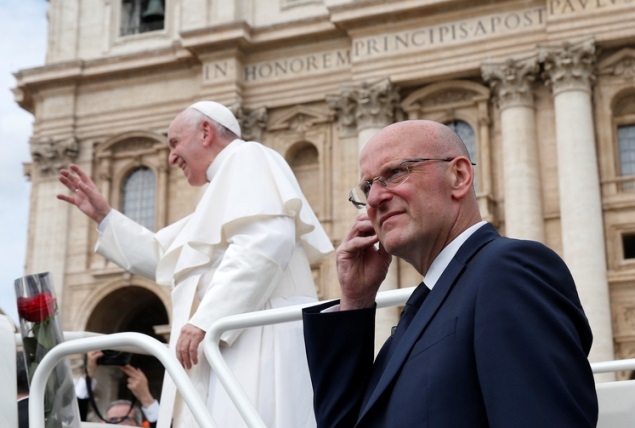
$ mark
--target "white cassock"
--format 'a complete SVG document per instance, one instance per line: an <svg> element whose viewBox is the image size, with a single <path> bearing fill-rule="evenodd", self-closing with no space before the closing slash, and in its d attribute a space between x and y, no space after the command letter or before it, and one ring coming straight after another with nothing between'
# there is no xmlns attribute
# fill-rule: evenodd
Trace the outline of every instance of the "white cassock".
<svg viewBox="0 0 635 428"><path fill-rule="evenodd" d="M310 264L318 261L333 250L331 242L311 209L286 161L276 152L258 143L236 140L220 152L207 171L209 183L193 214L153 234L114 209L100 226L101 236L96 247L97 252L130 272L151 278L159 284L172 286L172 321L170 347L173 353L182 326L188 322L206 331L217 320L228 315L317 301ZM312 391L304 348L301 322L293 322L225 332L221 338L223 356L268 427L297 428L315 426L312 403ZM207 402L213 418L220 427L236 428L246 426L204 357L201 345L199 349L199 362L188 373L197 390ZM168 426L174 409L174 428L192 428L198 426L187 408L176 394L174 385L166 373L160 403L159 428Z"/></svg>

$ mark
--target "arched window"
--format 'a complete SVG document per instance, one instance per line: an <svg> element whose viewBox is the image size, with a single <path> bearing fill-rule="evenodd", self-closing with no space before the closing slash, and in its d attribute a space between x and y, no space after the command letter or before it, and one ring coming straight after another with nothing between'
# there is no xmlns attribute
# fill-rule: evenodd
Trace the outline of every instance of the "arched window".
<svg viewBox="0 0 635 428"><path fill-rule="evenodd" d="M619 164L619 172L622 177L631 177L635 176L635 125L625 125L617 127L617 129ZM621 188L623 192L635 192L635 181L623 181Z"/></svg>
<svg viewBox="0 0 635 428"><path fill-rule="evenodd" d="M304 142L296 145L288 156L290 157L289 162L293 172L297 179L306 198L313 210L317 212L317 207L319 207L320 196L319 185L319 164L317 148L312 143Z"/></svg>
<svg viewBox="0 0 635 428"><path fill-rule="evenodd" d="M156 194L155 176L152 170L146 167L139 167L132 171L124 182L122 188L122 195L121 199L122 203L121 210L123 214L150 230L155 230L155 192Z"/></svg>
<svg viewBox="0 0 635 428"><path fill-rule="evenodd" d="M466 146L470 156L471 161L476 163L476 146L474 130L472 128L469 124L463 121L459 120L450 121L444 123L456 133L462 140ZM475 166L475 170L474 187L477 191L477 181L476 176L477 172L477 168Z"/></svg>
<svg viewBox="0 0 635 428"><path fill-rule="evenodd" d="M164 29L165 23L165 4L164 0L122 0L121 7L121 18L120 35L124 36L160 30Z"/></svg>

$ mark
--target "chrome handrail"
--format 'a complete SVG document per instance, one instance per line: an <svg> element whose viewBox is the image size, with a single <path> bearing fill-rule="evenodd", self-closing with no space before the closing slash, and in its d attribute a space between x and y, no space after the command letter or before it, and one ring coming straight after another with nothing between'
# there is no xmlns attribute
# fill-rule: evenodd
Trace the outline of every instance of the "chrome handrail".
<svg viewBox="0 0 635 428"><path fill-rule="evenodd" d="M246 423L251 428L266 428L265 424L235 376L231 371L222 356L220 349L220 338L223 332L230 330L302 320L302 308L318 304L314 301L313 303L297 305L228 316L216 321L208 331L204 339L204 352L213 370ZM405 303L415 287L385 291L377 294L376 302L378 308L399 305Z"/></svg>
<svg viewBox="0 0 635 428"><path fill-rule="evenodd" d="M185 371L168 349L166 345L151 337L140 333L126 332L66 341L55 346L43 357L35 372L30 386L29 409L30 428L44 428L44 397L46 382L55 367L62 359L68 355L101 349L140 350L155 357L163 364L198 423L202 427L217 427L212 418L203 399L199 396Z"/></svg>

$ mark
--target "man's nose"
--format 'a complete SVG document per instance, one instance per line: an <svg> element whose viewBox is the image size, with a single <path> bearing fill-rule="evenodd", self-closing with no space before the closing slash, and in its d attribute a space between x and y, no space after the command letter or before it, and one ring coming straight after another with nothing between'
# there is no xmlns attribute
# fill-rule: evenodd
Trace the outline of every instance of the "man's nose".
<svg viewBox="0 0 635 428"><path fill-rule="evenodd" d="M386 196L391 194L390 190L385 187L380 180L374 180L371 186L367 196L367 204L373 207L378 206L386 197Z"/></svg>
<svg viewBox="0 0 635 428"><path fill-rule="evenodd" d="M169 163L170 165L174 165L176 163L177 157L174 153L171 152L169 155L169 159L168 157Z"/></svg>

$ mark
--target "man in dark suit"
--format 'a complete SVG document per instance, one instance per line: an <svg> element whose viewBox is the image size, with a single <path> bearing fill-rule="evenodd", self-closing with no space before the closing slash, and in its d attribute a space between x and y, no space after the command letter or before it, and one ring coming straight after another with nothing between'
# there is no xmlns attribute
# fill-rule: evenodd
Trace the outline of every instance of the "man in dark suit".
<svg viewBox="0 0 635 428"><path fill-rule="evenodd" d="M482 221L473 187L474 169L464 144L453 131L437 122L419 120L396 123L385 128L367 143L360 156L361 184L351 192L351 202L368 210L360 214L336 253L341 300L304 309L305 341L314 392L314 403L318 427L404 427L477 428L596 427L598 409L594 380L587 357L593 338L569 270L558 255L540 243L501 237L492 225ZM406 305L397 327L373 362L375 294L386 275L393 255L413 265L424 279Z"/></svg>

